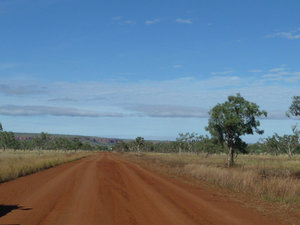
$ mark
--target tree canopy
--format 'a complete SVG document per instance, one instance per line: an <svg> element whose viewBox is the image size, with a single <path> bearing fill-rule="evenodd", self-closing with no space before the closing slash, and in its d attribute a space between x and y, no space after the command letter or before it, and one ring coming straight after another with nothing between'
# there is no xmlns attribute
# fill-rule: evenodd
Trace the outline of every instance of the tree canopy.
<svg viewBox="0 0 300 225"><path fill-rule="evenodd" d="M237 151L243 151L246 147L246 143L240 138L242 135L258 133L259 134L263 134L263 130L258 129L260 122L257 117L263 116L267 117L267 112L263 110L261 111L258 105L254 103L250 102L246 100L239 94L235 96L229 96L227 101L221 104L218 104L209 111L210 118L209 119L209 123L206 129L214 137L218 139L220 143L227 146L229 149L228 166L232 166L234 162L233 154Z"/></svg>
<svg viewBox="0 0 300 225"><path fill-rule="evenodd" d="M291 106L290 105L288 114L290 114L294 116L300 116L300 96L294 96L293 99Z"/></svg>

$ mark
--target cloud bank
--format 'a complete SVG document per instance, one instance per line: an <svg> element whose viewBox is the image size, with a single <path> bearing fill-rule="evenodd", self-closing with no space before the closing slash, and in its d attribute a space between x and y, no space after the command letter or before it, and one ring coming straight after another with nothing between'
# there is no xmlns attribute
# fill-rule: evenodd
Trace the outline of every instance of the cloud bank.
<svg viewBox="0 0 300 225"><path fill-rule="evenodd" d="M43 116L47 115L56 116L82 117L121 117L124 115L120 113L93 112L93 111L77 109L78 108L64 107L42 106L35 106L37 105L32 106L12 105L2 105L4 106L0 106L0 113L1 115L12 116Z"/></svg>
<svg viewBox="0 0 300 225"><path fill-rule="evenodd" d="M59 116L82 117L133 117L178 118L208 118L207 112L215 105L226 100L227 96L239 93L248 100L257 103L263 109L269 112L269 118L274 119L287 119L285 114L291 102L291 97L299 94L298 90L300 79L300 73L283 66L269 69L267 74L260 70L250 71L254 73L259 73L252 76L234 76L226 71L213 73L210 77L203 79L192 77L182 77L174 79L158 81L141 80L133 81L124 81L70 82L61 82L33 84L25 84L16 81L0 83L0 99L2 106L0 106L0 114L10 116L27 116L44 115ZM249 74L247 69L246 73Z"/></svg>

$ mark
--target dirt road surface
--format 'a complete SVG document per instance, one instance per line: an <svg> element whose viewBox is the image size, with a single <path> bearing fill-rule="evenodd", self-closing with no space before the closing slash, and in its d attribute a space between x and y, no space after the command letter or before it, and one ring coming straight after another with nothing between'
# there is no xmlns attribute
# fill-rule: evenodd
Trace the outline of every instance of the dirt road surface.
<svg viewBox="0 0 300 225"><path fill-rule="evenodd" d="M90 157L17 179L0 185L0 224L21 225L129 225L192 225L196 224L207 225L261 225L278 224L250 209L245 208L242 204L220 197L207 189L197 188L174 179L164 177L123 159L119 155L111 153L103 153L98 155Z"/></svg>

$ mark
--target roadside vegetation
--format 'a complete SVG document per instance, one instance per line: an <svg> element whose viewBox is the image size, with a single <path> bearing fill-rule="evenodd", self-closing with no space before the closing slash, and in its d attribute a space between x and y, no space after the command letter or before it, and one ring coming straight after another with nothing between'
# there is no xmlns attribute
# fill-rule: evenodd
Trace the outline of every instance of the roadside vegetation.
<svg viewBox="0 0 300 225"><path fill-rule="evenodd" d="M118 152L138 153L136 159L144 159L159 168L163 167L172 173L186 175L237 191L252 194L269 200L292 203L293 202L300 203L300 132L296 123L291 129L291 134L280 135L275 133L270 137L260 139L257 143L249 144L242 140L243 136L257 133L262 135L264 131L260 129L260 118L267 116L267 112L263 110L256 104L245 99L238 93L236 96L229 96L226 102L218 104L210 110L208 124L206 129L210 135L199 135L195 133L180 133L175 141L145 141L143 137L138 137L134 140L120 142L114 145L112 150ZM15 138L14 133L3 130L0 122L0 145L2 149L0 156L0 182L6 181L69 161L75 160L90 153L86 150L110 150L107 146L95 145L83 142L77 137L71 139L60 137L58 138L42 132L39 136L29 140L19 140ZM294 96L287 113L287 117L300 118L300 96Z"/></svg>
<svg viewBox="0 0 300 225"><path fill-rule="evenodd" d="M108 146L99 145L95 144L93 145L87 142L83 142L77 137L70 139L63 137L55 137L43 132L39 135L30 139L20 140L16 138L13 132L4 131L0 122L0 183L8 181L19 177L37 172L46 169L68 162L80 159L94 153L95 151L104 150L108 150Z"/></svg>
<svg viewBox="0 0 300 225"><path fill-rule="evenodd" d="M23 176L27 175L46 169L68 162L80 159L89 155L93 152L83 151L49 151L45 150L41 151L33 151L7 150L0 152L0 183L4 182Z"/></svg>
<svg viewBox="0 0 300 225"><path fill-rule="evenodd" d="M204 154L185 153L180 155L175 153L145 153L138 155L134 154L130 154L126 157L141 163L155 170L165 171L168 175L185 176L207 182L214 185L227 188L234 191L241 192L257 196L270 201L276 201L286 203L293 203L300 204L300 155L295 156L291 159L285 155L274 156L272 155L240 155L234 167L227 168L227 154L212 154L208 157Z"/></svg>
<svg viewBox="0 0 300 225"><path fill-rule="evenodd" d="M137 152L138 154L129 154L130 158L134 159L138 161L142 160L143 164L154 168L165 169L172 174L183 175L188 176L239 192L251 194L271 201L275 201L300 204L300 132L296 123L291 129L291 134L280 135L276 133L269 137L260 140L256 143L248 144L241 139L245 135L250 135L255 133L263 134L263 130L259 129L260 123L259 119L263 116L267 117L267 112L259 109L259 106L246 100L239 94L235 96L229 96L227 101L212 108L209 114L209 122L206 128L210 135L199 135L195 133L180 133L175 141L163 142L157 142L145 141L142 137L138 137L135 141L129 141L116 144L113 149L118 152ZM295 96L289 109L288 108L287 116L295 118L299 118L300 114L300 96Z"/></svg>
<svg viewBox="0 0 300 225"><path fill-rule="evenodd" d="M63 151L72 150L107 150L110 148L106 145L92 144L86 141L82 141L77 137L72 138L60 137L56 137L46 133L42 132L38 135L32 138L26 139L17 139L13 132L4 131L0 122L0 147L4 152L6 149L21 150L39 150L37 151L44 150L65 150Z"/></svg>

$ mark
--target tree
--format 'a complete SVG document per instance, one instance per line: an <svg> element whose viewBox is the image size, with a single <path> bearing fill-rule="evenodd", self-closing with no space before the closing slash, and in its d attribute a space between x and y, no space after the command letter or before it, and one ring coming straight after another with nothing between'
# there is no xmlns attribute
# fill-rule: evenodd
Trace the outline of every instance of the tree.
<svg viewBox="0 0 300 225"><path fill-rule="evenodd" d="M176 137L176 141L178 142L179 151L179 154L181 154L182 150L187 150L188 152L192 152L195 150L193 149L196 142L200 140L197 139L199 138L196 133L192 132L194 133L179 133L177 139Z"/></svg>
<svg viewBox="0 0 300 225"><path fill-rule="evenodd" d="M81 149L83 145L83 143L78 139L80 138L76 137L72 140L73 142L73 148L76 150Z"/></svg>
<svg viewBox="0 0 300 225"><path fill-rule="evenodd" d="M300 130L297 130L297 126L296 125L292 127L292 130L293 134L289 135L284 135L281 137L279 137L279 142L282 144L283 148L282 148L284 152L288 154L289 158L291 158L294 153L299 145Z"/></svg>
<svg viewBox="0 0 300 225"><path fill-rule="evenodd" d="M228 158L228 167L233 166L234 162L234 154L239 151L243 152L246 148L246 143L240 138L242 135L258 133L259 134L263 134L264 130L259 130L260 122L255 118L262 116L262 115L267 116L267 112L260 110L258 105L254 103L246 101L239 93L235 96L229 96L227 101L221 104L218 104L209 111L210 116L208 125L205 130L209 131L213 138L217 138L222 145L226 145L229 149Z"/></svg>
<svg viewBox="0 0 300 225"><path fill-rule="evenodd" d="M16 140L13 132L8 132L4 131L0 133L1 137L1 141L0 141L2 148L4 151L8 148L14 148L15 150L17 142Z"/></svg>
<svg viewBox="0 0 300 225"><path fill-rule="evenodd" d="M113 147L114 151L121 152L127 152L129 151L129 147L128 144L122 141L123 142L116 143Z"/></svg>
<svg viewBox="0 0 300 225"><path fill-rule="evenodd" d="M144 145L144 138L142 137L137 137L135 142L136 146L136 149L139 154L140 152L141 147Z"/></svg>
<svg viewBox="0 0 300 225"><path fill-rule="evenodd" d="M265 139L265 144L268 151L268 152L275 153L276 156L281 153L285 153L291 158L296 151L299 146L300 136L300 131L298 130L296 125L292 127L292 130L293 134L280 136L276 133L271 137L269 137Z"/></svg>
<svg viewBox="0 0 300 225"><path fill-rule="evenodd" d="M289 106L288 116L292 115L293 116L300 116L300 96L294 96L293 99L293 101L290 107Z"/></svg>
<svg viewBox="0 0 300 225"><path fill-rule="evenodd" d="M46 145L49 143L50 139L50 135L46 133L42 132L41 132L39 136L35 137L34 140L35 147L39 150L46 149L47 147Z"/></svg>
<svg viewBox="0 0 300 225"><path fill-rule="evenodd" d="M196 145L195 147L197 151L197 153L199 152L206 153L206 158L212 153L220 153L221 149L222 151L222 146L220 146L220 144L217 139L213 138L211 138L207 135L203 136L204 135L200 135L198 138L197 142L195 143Z"/></svg>
<svg viewBox="0 0 300 225"><path fill-rule="evenodd" d="M281 137L276 133L274 133L272 137L269 137L265 139L264 144L266 146L267 152L272 153L273 153L277 156L278 155L283 151L282 149L283 147L281 141Z"/></svg>
<svg viewBox="0 0 300 225"><path fill-rule="evenodd" d="M13 148L14 150L17 146L17 142L15 138L14 133L12 132L3 131L3 128L1 122L0 125L0 144L2 148L4 151L8 148Z"/></svg>

